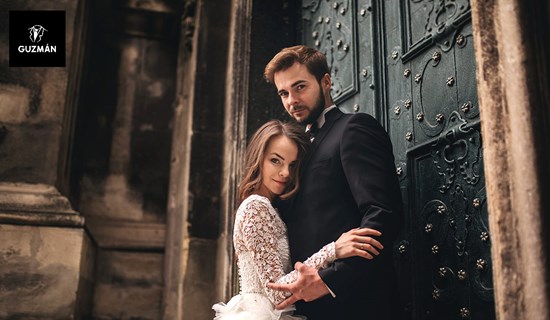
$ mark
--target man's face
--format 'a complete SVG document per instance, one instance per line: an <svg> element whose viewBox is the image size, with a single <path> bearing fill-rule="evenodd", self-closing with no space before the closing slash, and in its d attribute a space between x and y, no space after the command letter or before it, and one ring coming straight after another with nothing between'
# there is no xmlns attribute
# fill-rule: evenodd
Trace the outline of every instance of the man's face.
<svg viewBox="0 0 550 320"><path fill-rule="evenodd" d="M302 124L308 124L313 123L327 106L326 103L325 94L330 88L330 78L327 74L321 79L321 83L318 82L314 75L309 72L306 66L299 63L295 63L291 67L285 70L274 73L274 82L285 109L298 122Z"/></svg>

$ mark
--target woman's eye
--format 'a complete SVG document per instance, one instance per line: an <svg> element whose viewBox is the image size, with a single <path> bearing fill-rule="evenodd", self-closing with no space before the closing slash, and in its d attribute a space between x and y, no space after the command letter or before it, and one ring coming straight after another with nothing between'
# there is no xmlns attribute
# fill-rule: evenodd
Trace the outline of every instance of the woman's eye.
<svg viewBox="0 0 550 320"><path fill-rule="evenodd" d="M275 164L279 164L280 163L279 159L275 158L271 159L271 162Z"/></svg>

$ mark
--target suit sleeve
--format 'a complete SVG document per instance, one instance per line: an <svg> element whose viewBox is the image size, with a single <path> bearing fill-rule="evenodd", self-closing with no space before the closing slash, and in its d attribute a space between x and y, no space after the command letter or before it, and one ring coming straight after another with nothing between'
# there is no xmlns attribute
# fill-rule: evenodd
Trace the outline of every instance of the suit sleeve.
<svg viewBox="0 0 550 320"><path fill-rule="evenodd" d="M338 296L343 297L359 285L370 282L369 277L379 276L385 273L376 271L387 267L388 260L391 264L391 247L396 235L401 217L401 197L398 185L391 142L386 132L373 117L364 114L358 114L353 116L347 125L340 143L340 155L343 169L349 186L359 211L362 216L360 226L375 229L383 233L379 240L385 246L380 255L371 260L355 257L339 260L319 272L320 276L327 285Z"/></svg>

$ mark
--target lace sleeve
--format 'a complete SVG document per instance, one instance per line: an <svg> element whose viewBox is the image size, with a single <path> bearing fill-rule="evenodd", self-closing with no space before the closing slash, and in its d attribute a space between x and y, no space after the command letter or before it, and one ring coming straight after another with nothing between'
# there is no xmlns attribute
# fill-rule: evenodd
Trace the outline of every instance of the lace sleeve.
<svg viewBox="0 0 550 320"><path fill-rule="evenodd" d="M328 267L328 265L336 260L335 246L335 242L331 242L313 255L303 262L306 266L312 267L318 270ZM275 282L285 284L291 283L297 280L299 272L295 270L280 278Z"/></svg>
<svg viewBox="0 0 550 320"><path fill-rule="evenodd" d="M241 224L241 230L244 243L248 251L253 252L253 260L254 268L258 275L268 298L276 305L291 295L290 293L273 290L267 287L267 283L271 282L280 283L290 283L297 280L298 274L295 270L285 275L283 263L277 247L277 240L281 235L286 236L284 228L277 229L278 224L274 216L270 212L267 204L259 201L252 201L246 207L239 219L242 219ZM333 242L324 247L305 261L303 263L316 269L325 268L336 259L335 252L335 243Z"/></svg>
<svg viewBox="0 0 550 320"><path fill-rule="evenodd" d="M290 294L285 292L277 291L267 288L267 283L271 282L275 282L284 275L284 268L282 260L277 248L277 240L283 230L278 230L275 218L269 211L268 205L260 201L253 201L248 204L240 217L242 219L241 226L241 231L244 243L248 251L252 252L254 268L257 273L268 298L275 304L281 302Z"/></svg>

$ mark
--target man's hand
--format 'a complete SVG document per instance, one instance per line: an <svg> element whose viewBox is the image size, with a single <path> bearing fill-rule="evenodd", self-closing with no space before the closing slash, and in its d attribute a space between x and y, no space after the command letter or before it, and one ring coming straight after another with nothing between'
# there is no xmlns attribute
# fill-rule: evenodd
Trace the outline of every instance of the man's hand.
<svg viewBox="0 0 550 320"><path fill-rule="evenodd" d="M275 290L291 292L293 296L291 296L276 306L277 309L283 309L291 305L300 300L303 300L307 302L312 301L330 293L327 287L320 277L316 269L308 266L300 262L295 263L295 268L299 273L298 280L289 284L282 284L268 283L268 287Z"/></svg>

